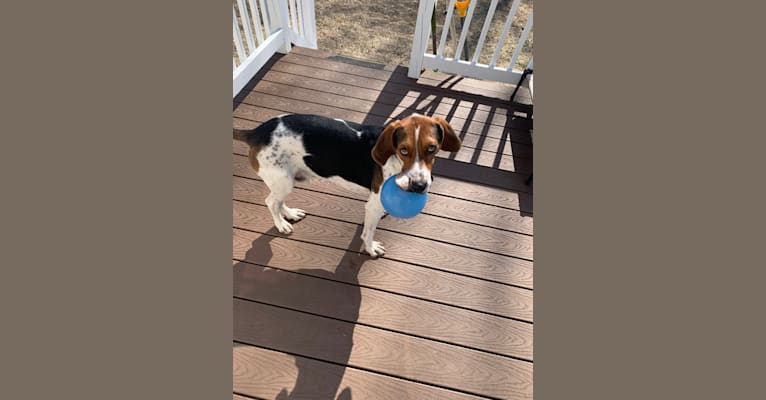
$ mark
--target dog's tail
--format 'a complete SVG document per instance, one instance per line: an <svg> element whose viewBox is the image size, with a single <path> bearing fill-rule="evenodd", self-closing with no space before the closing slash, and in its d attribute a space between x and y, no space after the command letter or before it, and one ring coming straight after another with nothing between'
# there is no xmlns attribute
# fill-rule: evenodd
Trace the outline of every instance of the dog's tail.
<svg viewBox="0 0 766 400"><path fill-rule="evenodd" d="M233 131L233 139L240 141L247 142L248 140L250 130L242 130L234 128Z"/></svg>
<svg viewBox="0 0 766 400"><path fill-rule="evenodd" d="M277 128L280 122L278 118L274 118L253 129L241 129L233 128L233 139L247 143L252 147L259 147L264 145L268 145L271 139L272 132Z"/></svg>

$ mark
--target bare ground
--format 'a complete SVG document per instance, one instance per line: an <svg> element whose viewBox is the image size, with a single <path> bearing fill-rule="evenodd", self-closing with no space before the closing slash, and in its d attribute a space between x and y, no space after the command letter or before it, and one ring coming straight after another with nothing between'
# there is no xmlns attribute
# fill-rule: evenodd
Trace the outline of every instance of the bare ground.
<svg viewBox="0 0 766 400"><path fill-rule="evenodd" d="M319 49L342 56L375 63L390 65L408 65L417 16L419 0L380 1L364 0L319 0L315 2L316 26ZM509 34L505 41L496 66L502 68L507 67L527 19L533 7L532 0L522 0L516 14ZM489 64L512 4L512 0L499 0L484 46L479 58L480 63ZM477 0L475 11L469 29L466 42L471 54L480 36L491 0ZM446 42L444 53L445 57L453 57L460 32L460 21L455 10L449 37ZM523 47L515 68L519 70L526 66L532 53L533 43L533 30ZM436 36L438 40L441 36L445 16L447 1L437 1ZM432 53L433 49L429 38L428 52ZM244 43L244 30L240 27ZM238 58L234 49L234 60Z"/></svg>
<svg viewBox="0 0 766 400"><path fill-rule="evenodd" d="M400 65L408 65L418 9L419 0L381 1L357 0L318 0L315 6L317 25L318 47L322 50L343 56L385 64ZM497 66L507 67L527 18L532 9L532 0L522 0L518 10L509 35L502 49ZM512 4L512 0L500 0L490 26L484 48L479 59L481 63L488 64L497 43L507 16ZM478 1L466 41L472 51L479 38L491 0L473 0ZM519 58L516 69L522 69L527 63L531 55L533 40L533 32L531 32ZM447 1L437 1L437 22L436 37L440 39ZM448 38L444 55L451 58L454 54L452 40ZM457 29L454 42L457 42L460 24L455 10L453 17ZM430 38L428 52L433 51Z"/></svg>

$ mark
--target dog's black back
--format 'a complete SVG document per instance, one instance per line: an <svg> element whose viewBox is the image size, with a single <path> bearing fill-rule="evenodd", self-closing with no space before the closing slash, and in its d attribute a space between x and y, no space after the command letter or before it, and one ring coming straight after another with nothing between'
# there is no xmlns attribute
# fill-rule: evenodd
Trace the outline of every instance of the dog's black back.
<svg viewBox="0 0 766 400"><path fill-rule="evenodd" d="M384 128L383 126L364 125L315 115L292 114L274 118L250 131L234 131L235 139L246 141L250 146L261 147L269 145L281 122L284 126L284 134L301 136L307 154L304 158L304 162L314 173L325 178L337 176L371 190L374 173L377 167L371 155L371 151Z"/></svg>

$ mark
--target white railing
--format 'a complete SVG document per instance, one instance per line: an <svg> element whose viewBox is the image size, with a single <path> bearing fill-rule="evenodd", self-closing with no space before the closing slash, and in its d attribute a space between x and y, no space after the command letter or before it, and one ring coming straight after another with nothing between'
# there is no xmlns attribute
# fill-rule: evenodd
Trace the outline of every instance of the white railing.
<svg viewBox="0 0 766 400"><path fill-rule="evenodd" d="M235 97L260 69L276 52L285 53L290 51L291 43L299 46L317 49L314 4L314 0L235 0L233 6L233 36L235 52L233 56L233 96Z"/></svg>
<svg viewBox="0 0 766 400"><path fill-rule="evenodd" d="M436 32L432 32L431 20L435 10L436 0L420 0L419 8L412 48L408 77L419 79L422 68L433 69L448 73L515 84L519 82L524 69L533 67L531 55L520 68L515 68L520 61L521 52L533 28L533 16L530 10L523 29L517 38L511 34L512 23L520 16L519 10L520 0L514 0L506 16L501 33L489 44L487 40L491 25L499 28L499 20L494 19L503 15L497 15L498 0L471 0L462 20L462 28L458 34L454 21L456 0L447 0L446 14L440 35ZM467 48L471 23L477 6L480 2L488 8L479 37L472 44L473 54ZM497 63L506 61L501 58L505 44L511 36L514 49L506 67L499 67ZM434 44L436 36L440 39L434 52L428 53L429 37ZM451 50L455 49L450 57L445 56L448 36L452 37ZM490 59L487 63L479 62L484 54L483 59ZM459 38L456 43L455 38L459 33ZM491 60L488 52L491 48ZM530 81L526 80L524 84L528 85ZM463 0L461 6L466 5Z"/></svg>

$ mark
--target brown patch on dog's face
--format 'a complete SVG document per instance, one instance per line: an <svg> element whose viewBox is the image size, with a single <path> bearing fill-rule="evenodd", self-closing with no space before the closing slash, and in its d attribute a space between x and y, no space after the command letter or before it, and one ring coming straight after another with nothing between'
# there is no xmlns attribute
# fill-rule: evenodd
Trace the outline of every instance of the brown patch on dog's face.
<svg viewBox="0 0 766 400"><path fill-rule="evenodd" d="M437 154L439 150L452 151L458 151L461 143L451 126L444 120L440 118L433 118L417 114L413 114L400 121L395 121L388 125L379 139L372 153L377 164L384 165L391 155L396 155L402 162L402 168L396 179L397 185L404 190L420 193L427 192L432 181L431 173Z"/></svg>

